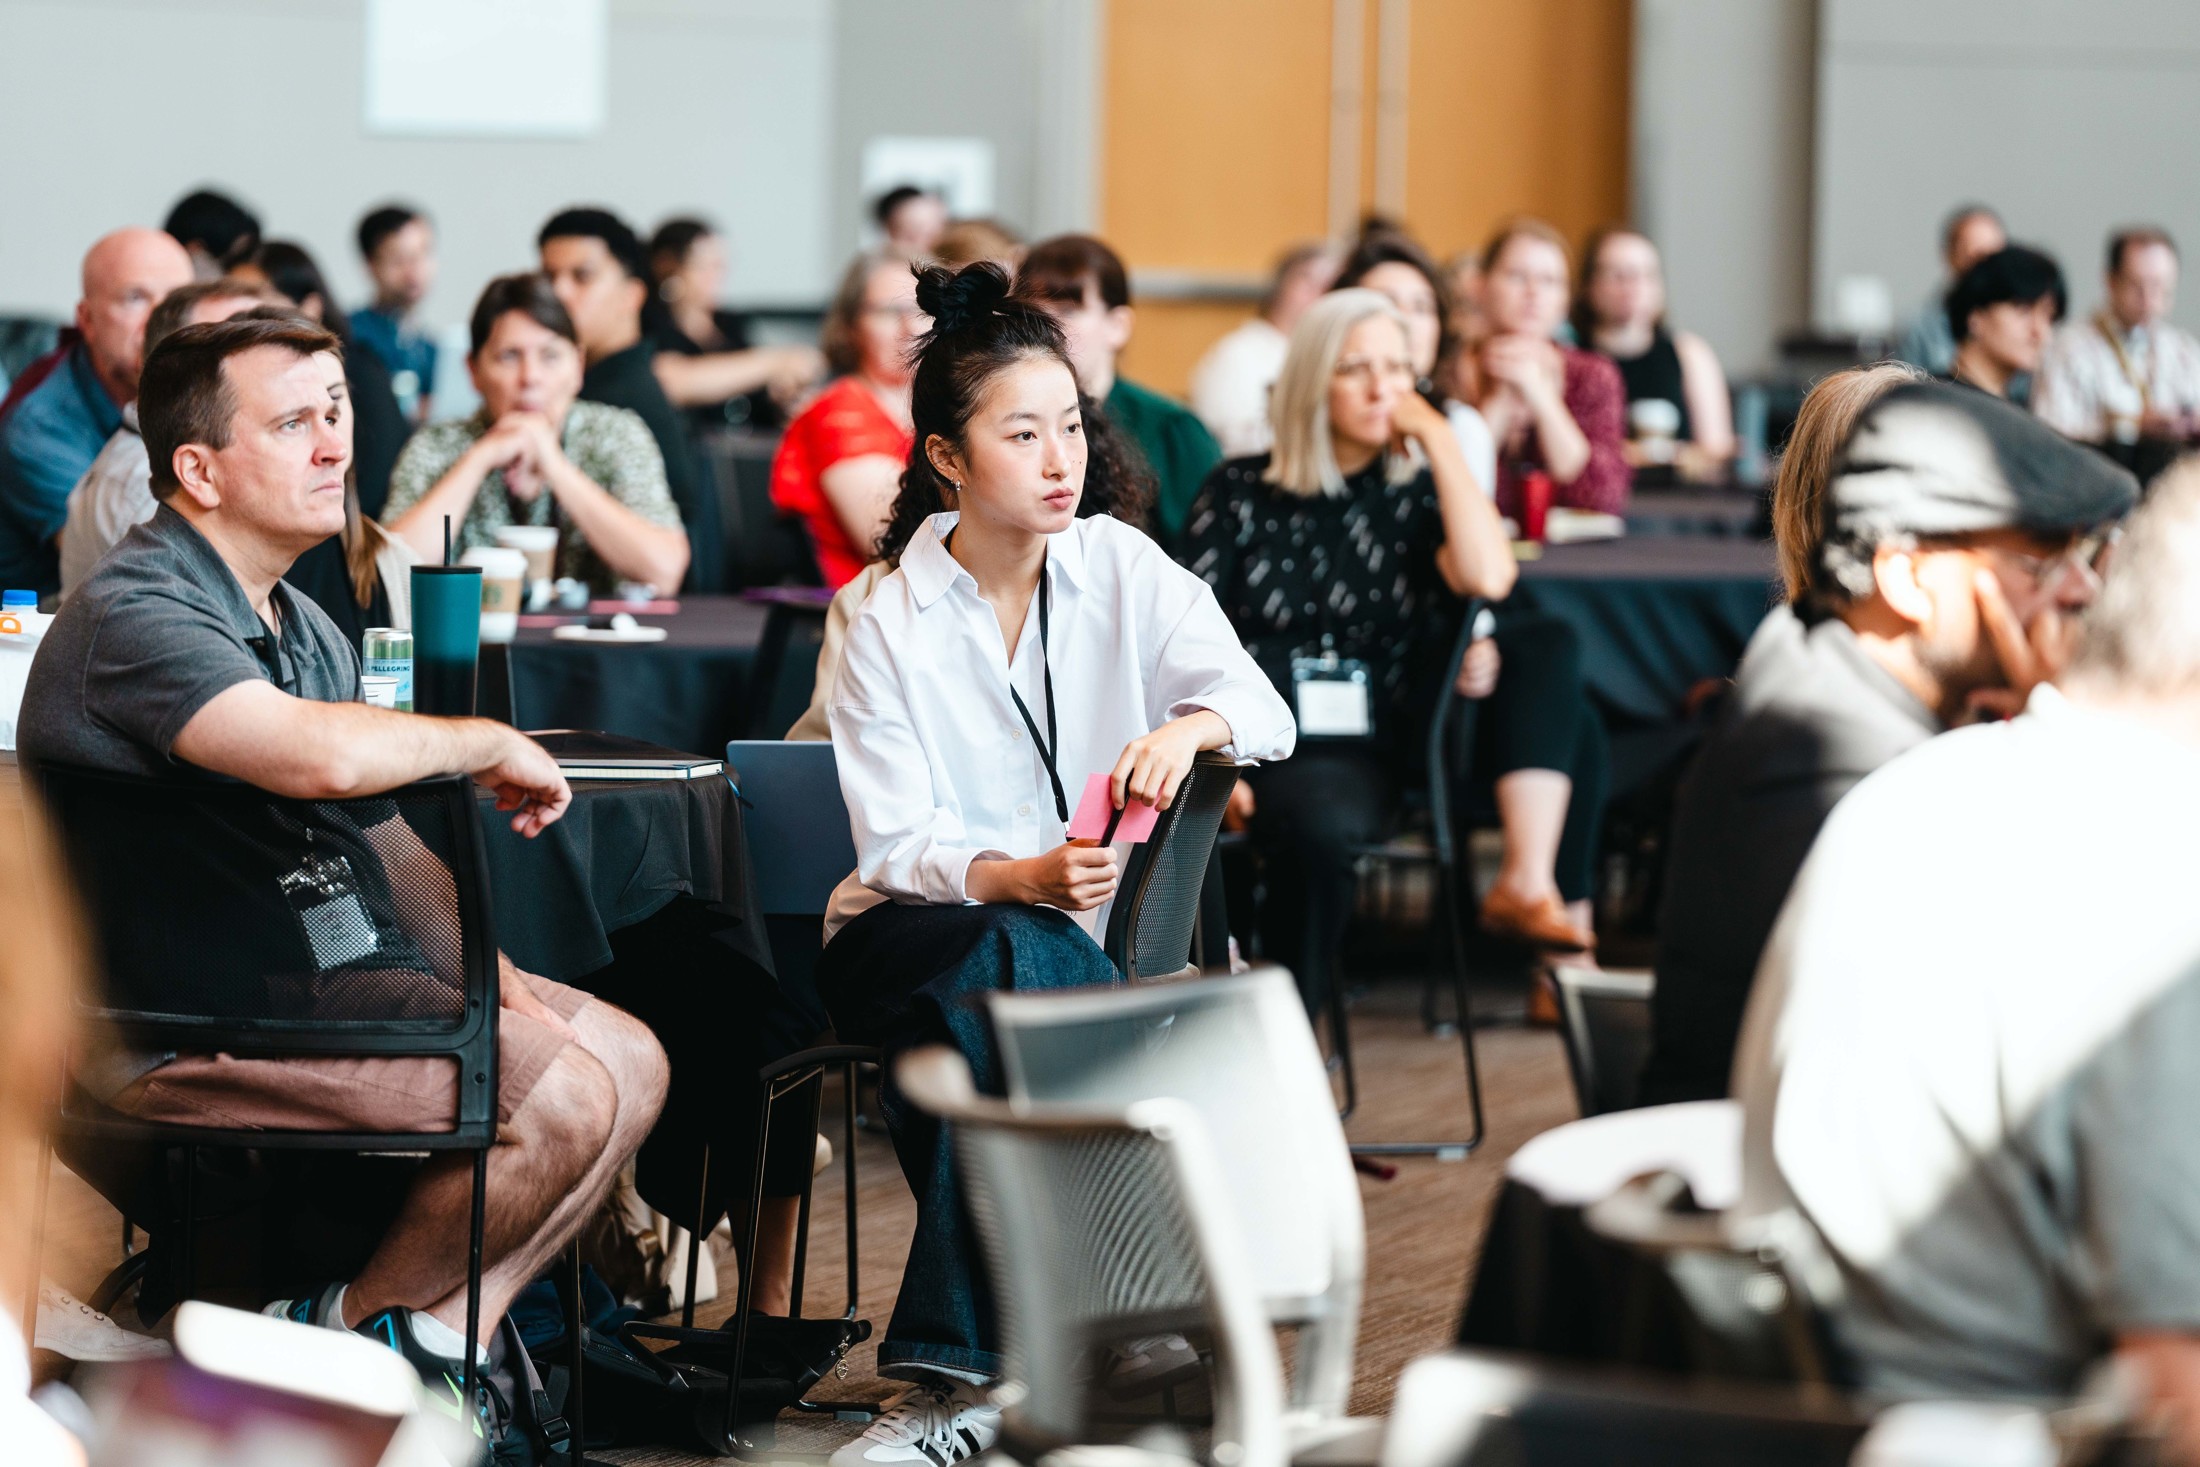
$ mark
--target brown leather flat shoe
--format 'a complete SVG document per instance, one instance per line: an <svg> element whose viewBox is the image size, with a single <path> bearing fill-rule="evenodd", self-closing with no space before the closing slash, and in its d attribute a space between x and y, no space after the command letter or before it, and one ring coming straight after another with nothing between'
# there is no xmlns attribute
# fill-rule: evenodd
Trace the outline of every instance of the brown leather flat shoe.
<svg viewBox="0 0 2200 1467"><path fill-rule="evenodd" d="M1563 903L1555 896L1548 896L1539 902L1523 902L1500 889L1494 889L1485 897L1480 914L1480 925L1487 933L1552 951L1577 952L1591 950L1595 945L1595 935L1576 926L1568 917Z"/></svg>

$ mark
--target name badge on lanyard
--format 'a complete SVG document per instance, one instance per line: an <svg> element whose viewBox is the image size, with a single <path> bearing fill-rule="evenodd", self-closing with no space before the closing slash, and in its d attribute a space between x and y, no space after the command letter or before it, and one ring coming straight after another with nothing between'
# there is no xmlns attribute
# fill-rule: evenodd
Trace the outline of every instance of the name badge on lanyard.
<svg viewBox="0 0 2200 1467"><path fill-rule="evenodd" d="M1372 679L1369 665L1363 660L1339 657L1332 651L1318 657L1293 657L1292 670L1295 712L1301 737L1365 738L1372 734Z"/></svg>

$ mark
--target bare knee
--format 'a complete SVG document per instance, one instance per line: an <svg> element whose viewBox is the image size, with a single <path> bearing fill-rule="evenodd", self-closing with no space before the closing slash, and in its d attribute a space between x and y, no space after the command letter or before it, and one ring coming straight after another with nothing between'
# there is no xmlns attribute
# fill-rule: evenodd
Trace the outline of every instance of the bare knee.
<svg viewBox="0 0 2200 1467"><path fill-rule="evenodd" d="M521 1145L536 1149L550 1170L576 1179L585 1174L610 1141L617 1114L618 1096L611 1074L590 1053L575 1044L561 1050L510 1124Z"/></svg>
<svg viewBox="0 0 2200 1467"><path fill-rule="evenodd" d="M611 1077L622 1116L630 1116L636 1126L645 1131L653 1123L664 1105L669 1083L669 1062L661 1045L647 1026L626 1011L607 1004L596 1004L587 1011L588 1027L583 1036L585 1045Z"/></svg>

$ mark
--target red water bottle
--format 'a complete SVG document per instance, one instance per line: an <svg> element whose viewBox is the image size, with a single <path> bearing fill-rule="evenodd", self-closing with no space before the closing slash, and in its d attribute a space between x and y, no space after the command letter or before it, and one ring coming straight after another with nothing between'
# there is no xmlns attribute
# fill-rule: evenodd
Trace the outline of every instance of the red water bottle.
<svg viewBox="0 0 2200 1467"><path fill-rule="evenodd" d="M1553 481L1547 472L1539 469L1526 472L1521 481L1521 534L1524 539L1539 543L1545 541L1547 516L1551 505L1554 491Z"/></svg>

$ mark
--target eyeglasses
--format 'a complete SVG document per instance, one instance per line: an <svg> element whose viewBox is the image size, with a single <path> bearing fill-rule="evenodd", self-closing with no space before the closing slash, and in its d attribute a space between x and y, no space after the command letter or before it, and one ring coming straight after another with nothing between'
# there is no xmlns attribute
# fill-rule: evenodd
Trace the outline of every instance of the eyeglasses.
<svg viewBox="0 0 2200 1467"><path fill-rule="evenodd" d="M1338 360L1333 371L1334 377L1366 385L1386 380L1411 383L1416 375L1411 363L1402 358L1377 358L1357 356L1348 356Z"/></svg>
<svg viewBox="0 0 2200 1467"><path fill-rule="evenodd" d="M2059 553L2047 555L2034 555L2006 547L1995 547L1995 552L2023 566L2035 593L2045 594L2062 583L2066 576L2076 574L2087 589L2097 591L2101 588L2112 551L2121 536L2121 527L2112 527L2079 537Z"/></svg>

